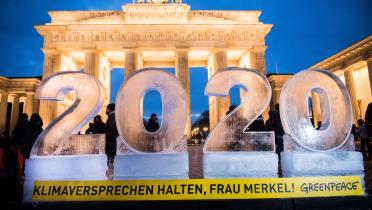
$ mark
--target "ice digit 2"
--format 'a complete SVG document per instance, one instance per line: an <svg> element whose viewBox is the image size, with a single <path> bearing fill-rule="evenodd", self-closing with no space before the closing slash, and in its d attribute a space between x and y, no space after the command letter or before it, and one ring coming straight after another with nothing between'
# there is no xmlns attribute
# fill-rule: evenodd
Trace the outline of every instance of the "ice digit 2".
<svg viewBox="0 0 372 210"><path fill-rule="evenodd" d="M164 71L156 69L144 69L136 72L121 86L116 99L116 122L120 136L126 145L132 150L138 152L175 152L177 147L181 144L186 124L186 94L182 84L178 81L176 77ZM159 91L162 102L162 122L160 128L154 132L148 132L145 128L143 122L143 99L145 94L151 90Z"/></svg>
<svg viewBox="0 0 372 210"><path fill-rule="evenodd" d="M346 142L351 130L351 123L352 115L350 99L346 88L339 78L333 74L326 71L314 69L301 71L297 74L287 81L282 90L280 98L280 109L281 119L285 132L291 136L297 143L306 149L313 151L330 151L340 148ZM309 115L309 106L308 101L312 91L319 95L322 117L322 127L317 131L312 124Z"/></svg>
<svg viewBox="0 0 372 210"><path fill-rule="evenodd" d="M90 75L86 73L74 71L66 71L53 74L42 81L36 92L35 97L41 100L50 100L59 101L63 100L66 94L71 91L75 91L76 98L73 104L63 113L50 123L38 137L32 149L31 156L44 155L56 155L67 154L71 155L77 152L73 145L73 139L84 142L84 137L86 145L90 135L82 136L78 138L73 138L73 134L77 134L100 110L104 102L104 89L100 82Z"/></svg>
<svg viewBox="0 0 372 210"><path fill-rule="evenodd" d="M274 151L274 136L273 132L252 132L248 130L248 126L263 112L270 102L271 96L271 87L266 78L257 71L253 69L237 68L227 68L222 71L217 73L209 80L204 94L210 96L224 97L229 95L229 90L234 86L238 85L245 89L245 95L240 105L222 120L211 132L204 147L204 151Z"/></svg>

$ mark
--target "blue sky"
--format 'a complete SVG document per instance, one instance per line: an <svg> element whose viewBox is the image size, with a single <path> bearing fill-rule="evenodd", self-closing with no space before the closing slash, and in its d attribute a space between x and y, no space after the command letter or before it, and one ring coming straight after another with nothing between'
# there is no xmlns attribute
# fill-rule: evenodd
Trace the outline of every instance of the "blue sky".
<svg viewBox="0 0 372 210"><path fill-rule="evenodd" d="M308 67L354 43L372 33L372 15L370 11L372 0L243 0L184 0L194 10L262 10L261 21L265 23L269 23L274 25L266 40L267 45L266 60L268 73L275 73L277 64L279 73L294 73ZM33 26L50 22L48 11L55 10L120 10L122 4L133 1L119 0L2 0L0 10L0 76L15 77L20 77L41 75L43 62L42 45L42 39L34 30ZM191 83L191 113L198 114L207 108L207 97L203 96L203 92L207 79L207 72L203 69L190 69ZM158 110L157 105L151 106L152 102L149 98L149 112ZM113 90L118 89L121 80L113 81ZM118 75L123 73L114 69L113 74ZM156 97L151 96L155 105Z"/></svg>

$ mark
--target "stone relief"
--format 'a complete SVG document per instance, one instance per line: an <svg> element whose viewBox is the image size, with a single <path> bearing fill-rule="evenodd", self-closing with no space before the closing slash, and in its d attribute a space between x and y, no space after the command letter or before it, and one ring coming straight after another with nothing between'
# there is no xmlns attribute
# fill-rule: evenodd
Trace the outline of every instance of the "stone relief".
<svg viewBox="0 0 372 210"><path fill-rule="evenodd" d="M68 42L108 42L112 41L116 42L125 41L263 41L266 33L258 31L251 32L253 31L187 31L165 32L52 32L48 31L43 33L45 39L45 43Z"/></svg>

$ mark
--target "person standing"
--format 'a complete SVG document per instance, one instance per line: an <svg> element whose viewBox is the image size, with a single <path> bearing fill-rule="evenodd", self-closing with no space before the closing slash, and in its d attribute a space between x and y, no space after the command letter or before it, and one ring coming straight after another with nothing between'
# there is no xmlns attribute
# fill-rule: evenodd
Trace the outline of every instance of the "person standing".
<svg viewBox="0 0 372 210"><path fill-rule="evenodd" d="M368 135L371 141L372 133L372 102L368 104L365 116L365 122Z"/></svg>
<svg viewBox="0 0 372 210"><path fill-rule="evenodd" d="M25 132L27 125L29 121L28 120L28 115L25 113L23 113L19 118L15 127L14 128L12 136L12 144L15 145L21 145L25 136Z"/></svg>
<svg viewBox="0 0 372 210"><path fill-rule="evenodd" d="M24 159L28 159L30 156L31 151L34 144L36 140L40 134L43 130L42 125L43 127L43 123L42 119L39 114L35 113L33 114L32 114L29 122L27 125L25 132L25 137L23 142L22 143L23 155Z"/></svg>
<svg viewBox="0 0 372 210"><path fill-rule="evenodd" d="M94 122L89 124L89 128L86 130L85 134L96 134L105 133L105 122L104 124L100 115L98 115L94 117Z"/></svg>
<svg viewBox="0 0 372 210"><path fill-rule="evenodd" d="M366 113L365 116L365 126L368 138L368 140L367 138L368 144L366 145L371 144L372 138L372 103L369 103L367 107ZM371 158L371 153L370 156Z"/></svg>
<svg viewBox="0 0 372 210"><path fill-rule="evenodd" d="M148 121L147 126L147 130L150 132L154 132L158 130L160 126L159 127L158 119L156 114L152 114L149 120Z"/></svg>
<svg viewBox="0 0 372 210"><path fill-rule="evenodd" d="M367 129L366 130L366 125L362 119L360 119L359 118L358 123L359 128L357 129L357 133L361 141L361 151L363 155L363 158L366 159L366 158L371 159L372 148L371 143L368 138ZM366 148L367 146L368 153L366 152Z"/></svg>
<svg viewBox="0 0 372 210"><path fill-rule="evenodd" d="M119 136L115 120L115 104L109 104L106 108L106 113L108 117L105 128L106 139L105 146L105 152L107 156L107 165L114 162L114 159L116 155L116 151L117 143L116 138Z"/></svg>
<svg viewBox="0 0 372 210"><path fill-rule="evenodd" d="M284 148L283 143L283 137L285 133L283 127L281 123L280 110L279 104L275 104L274 118L275 130L275 136L276 152L278 155L282 152Z"/></svg>

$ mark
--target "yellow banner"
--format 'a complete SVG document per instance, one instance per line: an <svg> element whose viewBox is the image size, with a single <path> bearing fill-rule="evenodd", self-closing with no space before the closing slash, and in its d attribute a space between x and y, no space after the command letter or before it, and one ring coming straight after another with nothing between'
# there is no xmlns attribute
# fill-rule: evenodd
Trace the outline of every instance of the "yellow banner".
<svg viewBox="0 0 372 210"><path fill-rule="evenodd" d="M356 176L337 176L335 177L315 177L293 178L257 178L235 179L201 179L179 180L141 180L119 181L35 181L33 186L32 199L35 201L117 201L140 200L191 200L214 199L254 199L277 198L316 197L341 196L350 196L363 195L363 191L361 183L360 177Z"/></svg>

